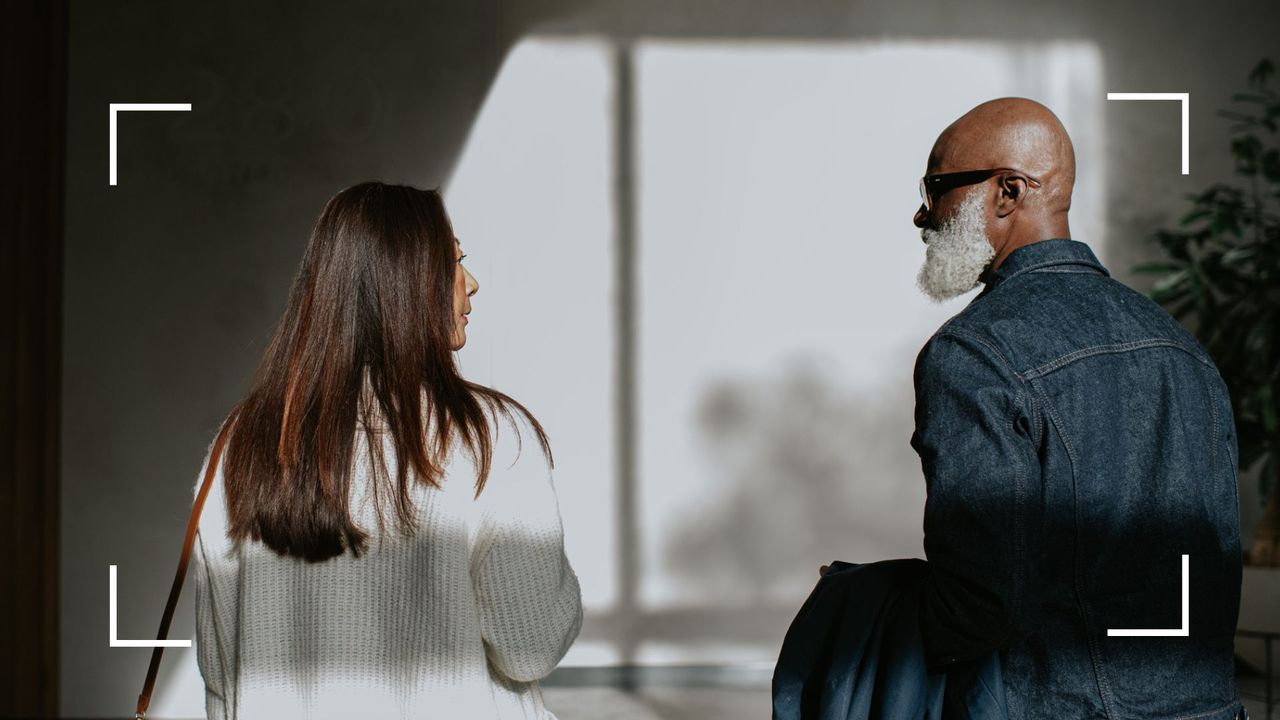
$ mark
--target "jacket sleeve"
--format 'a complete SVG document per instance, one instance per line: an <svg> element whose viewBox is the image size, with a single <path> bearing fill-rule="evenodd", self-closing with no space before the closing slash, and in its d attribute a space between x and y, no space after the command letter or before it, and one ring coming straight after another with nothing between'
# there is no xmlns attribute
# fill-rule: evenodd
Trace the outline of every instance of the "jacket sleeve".
<svg viewBox="0 0 1280 720"><path fill-rule="evenodd" d="M924 548L931 569L922 586L920 620L927 661L931 668L978 658L990 651L1007 645L1012 638L1024 589L1025 546L1023 520L1029 471L1037 467L1029 393L1000 353L985 341L945 329L928 342L918 358L915 373L916 431L910 442L920 457L928 491L924 515Z"/></svg>
<svg viewBox="0 0 1280 720"><path fill-rule="evenodd" d="M512 452L513 437L496 441L489 479L478 501L482 510L472 556L472 576L477 598L482 635L491 664L506 677L522 683L539 679L552 672L576 638L583 620L579 583L564 552L562 525L550 469L531 430L526 425L521 449ZM504 422L501 431L519 432Z"/></svg>
<svg viewBox="0 0 1280 720"><path fill-rule="evenodd" d="M240 562L238 553L227 536L227 521L221 462L202 511L192 557L192 577L195 593L196 643L197 663L205 685L206 715L212 720L222 720L233 716L238 646ZM195 493L199 492L208 462L207 456L196 482Z"/></svg>

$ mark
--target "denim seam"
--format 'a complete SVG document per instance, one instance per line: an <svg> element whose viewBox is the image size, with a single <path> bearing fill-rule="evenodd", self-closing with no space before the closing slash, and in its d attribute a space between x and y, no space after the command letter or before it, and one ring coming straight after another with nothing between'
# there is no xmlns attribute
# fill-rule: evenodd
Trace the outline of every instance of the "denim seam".
<svg viewBox="0 0 1280 720"><path fill-rule="evenodd" d="M1208 384L1210 396L1211 434L1210 451L1209 478L1216 478L1217 452L1218 444L1221 440L1219 431L1218 400L1217 392L1212 383Z"/></svg>
<svg viewBox="0 0 1280 720"><path fill-rule="evenodd" d="M1219 422L1220 401L1224 399L1222 393L1222 386L1211 382L1209 384L1212 429L1210 455L1209 478L1217 478L1218 448L1220 442L1226 448L1229 442ZM1234 473L1231 483L1234 490L1235 504L1239 508L1239 480L1238 471ZM1229 678L1230 691L1234 697L1239 697L1238 685L1234 673ZM1229 465L1232 461L1231 454L1228 448L1224 459ZM1209 714L1216 711L1195 716L1188 716L1185 720ZM1214 374L1220 381L1220 375ZM1230 401L1226 399L1229 408Z"/></svg>
<svg viewBox="0 0 1280 720"><path fill-rule="evenodd" d="M1208 476L1211 482L1218 477L1217 472L1217 455L1218 445L1222 440L1219 428L1219 413L1217 389L1211 381L1208 385L1211 427ZM1233 673L1230 682L1234 695L1236 693L1234 673ZM1191 718L1204 716L1202 715L1190 716ZM1190 619L1188 615L1188 624Z"/></svg>
<svg viewBox="0 0 1280 720"><path fill-rule="evenodd" d="M1015 501L1014 516L1014 524L1016 539L1014 583L1015 596L1012 609L1012 615L1016 627L1020 627L1020 619L1025 593L1026 580L1024 573L1026 557L1025 516L1027 464L1022 456L1014 480ZM1030 392L1026 379L1015 370L1003 353L984 338L956 328L946 327L937 334L947 335L977 343L988 350L1003 366L1004 370L1017 379L1019 384L1014 393L1014 412L1023 407L1028 397L1034 398L1034 394ZM1031 418L1034 424L1034 410Z"/></svg>
<svg viewBox="0 0 1280 720"><path fill-rule="evenodd" d="M1103 707L1103 711L1108 718L1115 718L1112 708L1110 687L1101 660L1101 650L1092 631L1088 608L1084 598L1080 573L1080 533L1079 500L1077 493L1077 457L1065 427L1048 398L1038 384L1033 383L1044 397L1043 402L1048 416L1055 427L1067 453L1071 466L1074 529L1075 533L1073 553L1073 582L1075 589L1076 599L1090 652L1090 658Z"/></svg>
<svg viewBox="0 0 1280 720"><path fill-rule="evenodd" d="M1157 347L1167 347L1183 351L1204 365L1212 367L1210 363L1180 343L1158 338L1147 339L1107 345L1094 346L1077 350L1028 370L1021 375L1027 379L1036 379L1047 375L1078 360L1101 354L1116 354Z"/></svg>
<svg viewBox="0 0 1280 720"><path fill-rule="evenodd" d="M1041 410L1041 405L1037 396L1033 393L1030 397L1031 405L1031 415L1033 439L1033 449L1038 451L1043 441L1043 437L1040 426L1039 417Z"/></svg>
<svg viewBox="0 0 1280 720"><path fill-rule="evenodd" d="M1105 277L1109 275L1105 268L1090 260L1082 259L1062 259L1057 259L1044 261L1021 268L1003 279L1002 282L1006 282L1021 275L1057 265L1083 265L1094 269L1101 275Z"/></svg>
<svg viewBox="0 0 1280 720"><path fill-rule="evenodd" d="M949 324L939 331L937 335L949 335L981 344L999 360L1009 372L1020 380L1026 380L1023 376L1013 369L1013 364L1005 357L1003 353L986 339L982 337L957 327L951 327Z"/></svg>
<svg viewBox="0 0 1280 720"><path fill-rule="evenodd" d="M1033 441L1038 448L1041 438L1036 421L1038 400L1037 402L1036 393L1032 391L1029 381L1034 378L1015 370L1012 364L999 349L985 339L958 328L947 327L939 331L939 335L951 335L958 338L966 339L981 345L994 355L1011 375L1018 379L1020 385L1015 395L1015 404L1020 405L1030 399L1031 403L1031 411L1030 415L1033 425Z"/></svg>
<svg viewBox="0 0 1280 720"><path fill-rule="evenodd" d="M1225 460L1227 464L1226 470L1229 476L1229 481L1232 488L1235 508L1240 508L1238 431L1235 426L1233 412L1227 387L1220 374L1215 369L1215 376L1218 381L1217 388L1220 395L1224 400L1227 410L1226 418L1229 423L1231 437L1227 437L1224 432L1223 441L1226 453ZM1232 696L1240 698L1238 683L1234 673L1230 676ZM1240 555L1241 548L1237 544L1235 554Z"/></svg>
<svg viewBox="0 0 1280 720"><path fill-rule="evenodd" d="M1241 705L1240 700L1234 700L1222 706L1211 710L1191 715L1182 715L1172 719L1175 720L1194 720L1198 718L1202 718L1212 716L1221 712L1235 708Z"/></svg>
<svg viewBox="0 0 1280 720"><path fill-rule="evenodd" d="M1015 553L1015 600L1013 604L1013 618L1015 628L1022 628L1021 620L1026 590L1026 579L1024 575L1026 564L1026 542L1025 517L1027 465L1025 456L1021 456L1014 477L1015 506L1014 511ZM1015 405L1013 409L1016 418L1016 413L1026 400L1021 387L1015 395Z"/></svg>

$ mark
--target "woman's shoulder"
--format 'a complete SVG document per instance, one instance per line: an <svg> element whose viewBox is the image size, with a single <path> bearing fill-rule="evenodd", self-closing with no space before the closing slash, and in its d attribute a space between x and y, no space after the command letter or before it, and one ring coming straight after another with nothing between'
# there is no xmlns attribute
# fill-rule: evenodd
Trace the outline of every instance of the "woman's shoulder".
<svg viewBox="0 0 1280 720"><path fill-rule="evenodd" d="M230 432L224 430L215 436L207 448L192 490L194 504L199 505L204 492L203 504L199 506L199 527L201 541L209 552L229 552L234 545L227 536L229 517L225 488L225 468ZM214 463L213 471L210 475L210 463Z"/></svg>

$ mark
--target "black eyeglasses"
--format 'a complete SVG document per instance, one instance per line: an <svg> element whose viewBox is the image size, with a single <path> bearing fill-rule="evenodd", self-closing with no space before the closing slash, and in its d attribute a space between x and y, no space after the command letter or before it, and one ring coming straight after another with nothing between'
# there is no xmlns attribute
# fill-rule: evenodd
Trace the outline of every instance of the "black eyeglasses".
<svg viewBox="0 0 1280 720"><path fill-rule="evenodd" d="M975 184L1004 173L1016 174L1025 178L1030 185L1037 188L1041 187L1041 182L1017 170L1008 168L976 170L924 176L920 181L920 195L926 210L931 210L933 202L947 192L958 187Z"/></svg>

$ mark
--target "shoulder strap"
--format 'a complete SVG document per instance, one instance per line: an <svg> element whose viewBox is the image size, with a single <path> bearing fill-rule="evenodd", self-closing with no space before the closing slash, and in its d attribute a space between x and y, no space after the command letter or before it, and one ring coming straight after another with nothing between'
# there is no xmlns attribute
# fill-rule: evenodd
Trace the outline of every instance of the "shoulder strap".
<svg viewBox="0 0 1280 720"><path fill-rule="evenodd" d="M199 523L200 516L207 497L211 489L226 441L231 423L225 422L213 447L201 487L194 502L184 538L182 551L168 599L162 617L157 637L158 640L166 640L183 584ZM155 646L153 651L143 689L138 698L135 720L145 718L158 673L164 646Z"/></svg>

